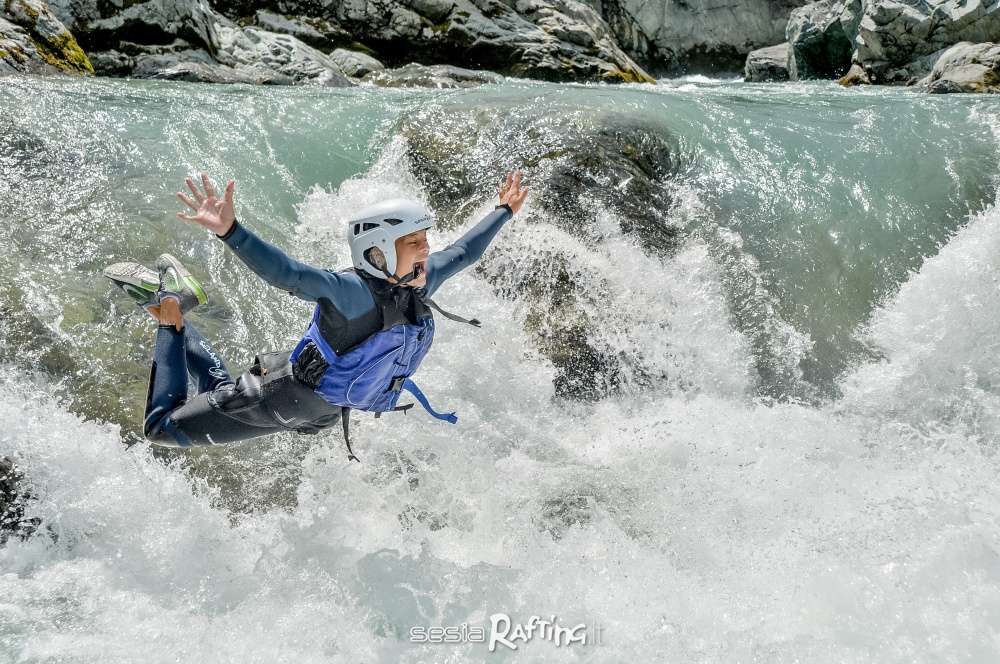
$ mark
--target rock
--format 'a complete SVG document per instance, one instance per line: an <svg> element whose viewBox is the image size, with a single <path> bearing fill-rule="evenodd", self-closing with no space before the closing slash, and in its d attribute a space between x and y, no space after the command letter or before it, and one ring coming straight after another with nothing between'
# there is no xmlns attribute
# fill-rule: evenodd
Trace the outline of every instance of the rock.
<svg viewBox="0 0 1000 664"><path fill-rule="evenodd" d="M76 74L94 74L92 64L73 36L42 0L5 0L6 19L0 18L0 59L9 71L20 72L46 73L53 71Z"/></svg>
<svg viewBox="0 0 1000 664"><path fill-rule="evenodd" d="M545 219L564 233L591 246L608 237L619 237L618 229L652 254L667 255L680 243L680 231L666 215L673 202L662 184L687 165L665 125L655 121L640 123L609 113L564 111L540 117L482 105L466 107L457 104L448 108L434 106L400 120L399 133L406 139L409 168L422 184L441 226L446 228L465 219L493 195L500 175L515 166L524 168L532 184L531 208L545 212ZM551 248L525 247L512 242L496 246L476 269L500 295L521 301L529 308L525 326L535 339L537 348L556 366L555 389L560 396L593 400L616 390L625 376L641 381L645 370L639 359L621 357L619 350L591 339L595 313L604 311L600 302L592 299L602 289L601 276L581 266L570 248L557 242ZM521 224L538 223L528 215Z"/></svg>
<svg viewBox="0 0 1000 664"><path fill-rule="evenodd" d="M469 68L491 70L510 75L558 81L585 80L615 82L652 82L652 78L619 47L608 25L594 8L575 0L518 0L514 3L495 0L400 0L393 2L347 2L330 4L324 17L334 20L377 53L382 61L396 66L415 60L428 64L460 62ZM308 3L286 3L286 8L307 13Z"/></svg>
<svg viewBox="0 0 1000 664"><path fill-rule="evenodd" d="M788 55L789 43L780 44L752 51L747 57L744 73L744 80L748 82L775 82L788 80Z"/></svg>
<svg viewBox="0 0 1000 664"><path fill-rule="evenodd" d="M736 72L742 70L747 56L751 51L784 41L786 24L791 10L804 4L806 0L744 0L734 3L715 0L603 0L596 2L622 48L644 66L655 72L673 75L696 72Z"/></svg>
<svg viewBox="0 0 1000 664"><path fill-rule="evenodd" d="M261 9L255 13L255 24L260 28L274 33L287 34L295 37L304 43L325 52L331 51L342 45L349 45L353 41L350 34L337 25L321 18L288 16Z"/></svg>
<svg viewBox="0 0 1000 664"><path fill-rule="evenodd" d="M231 67L252 66L267 68L297 83L308 82L334 87L345 87L353 85L329 56L289 35L273 33L254 27L242 28L229 24L216 24L215 29L215 56L218 61Z"/></svg>
<svg viewBox="0 0 1000 664"><path fill-rule="evenodd" d="M148 0L120 5L92 0L55 0L59 11L70 16L81 41L87 48L107 54L102 62L103 72L147 78L209 82L287 84L312 83L339 87L352 85L330 57L289 34L280 34L252 26L244 28L214 10L203 0ZM277 23L281 16L264 12L262 20ZM297 25L287 20L284 27Z"/></svg>
<svg viewBox="0 0 1000 664"><path fill-rule="evenodd" d="M262 84L277 85L291 85L294 81L289 77L266 67L251 65L232 67L215 62L205 51L195 50L176 54L146 55L136 57L131 76L142 79L176 80L189 82Z"/></svg>
<svg viewBox="0 0 1000 664"><path fill-rule="evenodd" d="M343 49L336 49L329 54L331 58L337 65L344 74L351 77L360 78L372 72L383 71L385 68L383 64L375 58L362 52Z"/></svg>
<svg viewBox="0 0 1000 664"><path fill-rule="evenodd" d="M97 75L121 77L129 75L133 71L135 64L134 60L131 56L116 50L112 50L93 52L89 54L89 58Z"/></svg>
<svg viewBox="0 0 1000 664"><path fill-rule="evenodd" d="M25 486L25 478L12 461L6 457L0 457L0 545L5 544L11 535L25 539L35 532L40 522L39 518L25 518L25 502L32 499Z"/></svg>
<svg viewBox="0 0 1000 664"><path fill-rule="evenodd" d="M448 65L435 65L427 66L416 63L411 63L399 68L375 71L364 76L362 81L383 87L419 87L450 88L473 87L484 84L501 83L504 77L491 72L465 69Z"/></svg>
<svg viewBox="0 0 1000 664"><path fill-rule="evenodd" d="M788 71L790 80L821 79L839 78L845 75L849 69L854 48L852 31L859 0L853 0L847 3L836 0L821 0L792 11L786 29L786 37L789 44Z"/></svg>
<svg viewBox="0 0 1000 664"><path fill-rule="evenodd" d="M911 63L962 42L982 43L997 40L1000 35L1000 3L977 0L923 0L918 3L905 3L894 0L868 0L858 30L854 60L864 68L873 83L887 83L900 82L899 69L907 70ZM910 71L904 76L913 76Z"/></svg>
<svg viewBox="0 0 1000 664"><path fill-rule="evenodd" d="M838 83L846 87L850 87L856 85L866 85L871 83L863 67L857 64L853 64L847 73L842 78L838 79Z"/></svg>
<svg viewBox="0 0 1000 664"><path fill-rule="evenodd" d="M936 61L930 74L918 83L920 87L931 93L1000 93L1000 44L990 42L975 44L967 42L962 42L947 49Z"/></svg>

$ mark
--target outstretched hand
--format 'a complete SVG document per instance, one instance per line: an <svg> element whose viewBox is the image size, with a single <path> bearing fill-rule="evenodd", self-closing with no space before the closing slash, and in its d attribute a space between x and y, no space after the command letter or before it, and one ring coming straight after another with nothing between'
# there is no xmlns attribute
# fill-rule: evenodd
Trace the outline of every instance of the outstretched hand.
<svg viewBox="0 0 1000 664"><path fill-rule="evenodd" d="M522 174L520 170L507 173L505 180L501 185L499 189L500 203L509 205L515 215L521 207L529 191L527 187L521 187L521 180Z"/></svg>
<svg viewBox="0 0 1000 664"><path fill-rule="evenodd" d="M235 219L233 197L235 184L233 180L228 181L222 198L217 198L215 190L206 173L200 173L204 191L200 190L191 177L185 178L185 182L192 193L193 198L181 192L177 192L177 197L192 210L194 214L177 213L178 218L187 221L192 221L219 235L223 235L231 229Z"/></svg>

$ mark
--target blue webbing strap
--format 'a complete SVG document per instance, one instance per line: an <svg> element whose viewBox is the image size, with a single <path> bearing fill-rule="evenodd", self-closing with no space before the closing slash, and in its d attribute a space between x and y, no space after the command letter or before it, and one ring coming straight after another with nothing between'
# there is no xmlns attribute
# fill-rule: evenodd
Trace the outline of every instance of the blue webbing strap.
<svg viewBox="0 0 1000 664"><path fill-rule="evenodd" d="M445 413L440 413L434 410L430 405L426 397L413 381L408 378L403 381L402 388L410 392L427 412L435 418L446 421L453 424L457 423L458 419L455 412Z"/></svg>

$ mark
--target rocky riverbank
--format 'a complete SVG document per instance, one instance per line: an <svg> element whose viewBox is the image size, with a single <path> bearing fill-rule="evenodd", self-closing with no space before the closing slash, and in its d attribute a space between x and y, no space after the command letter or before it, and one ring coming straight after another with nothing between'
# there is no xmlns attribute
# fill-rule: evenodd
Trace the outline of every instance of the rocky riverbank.
<svg viewBox="0 0 1000 664"><path fill-rule="evenodd" d="M933 93L1000 91L1000 36L1000 3L962 0L925 0L906 4L893 0L820 0L792 11L786 27L784 43L751 52L744 67L747 81L768 81L818 79L838 79L842 85L872 84L908 85Z"/></svg>
<svg viewBox="0 0 1000 664"><path fill-rule="evenodd" d="M197 0L148 0L141 2L82 0L4 0L0 26L0 72L65 72L213 82L348 85L374 73L409 66L406 72L374 76L372 80L396 85L469 84L470 75L442 76L442 71L413 72L419 66L447 65L508 75L554 81L653 82L653 75L736 72L752 49L780 40L790 11L803 0L744 0L736 6L707 0L685 3L662 0L391 0L384 2L334 2L327 0L243 0L236 2Z"/></svg>

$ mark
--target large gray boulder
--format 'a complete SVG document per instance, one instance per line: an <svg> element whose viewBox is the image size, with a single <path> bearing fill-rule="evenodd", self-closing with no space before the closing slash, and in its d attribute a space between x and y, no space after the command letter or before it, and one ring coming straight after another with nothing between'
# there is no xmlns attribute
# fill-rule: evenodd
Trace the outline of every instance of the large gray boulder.
<svg viewBox="0 0 1000 664"><path fill-rule="evenodd" d="M310 83L335 86L353 85L329 56L289 34L279 34L254 26L243 27L214 10L205 0L150 0L119 5L95 0L54 0L53 9L69 21L84 47L100 53L102 73L189 81L287 84Z"/></svg>
<svg viewBox="0 0 1000 664"><path fill-rule="evenodd" d="M220 23L215 26L215 56L218 61L231 67L247 67L254 66L272 70L296 83L308 82L337 87L343 87L353 85L329 56L290 35L274 33L254 27L241 28L232 24Z"/></svg>
<svg viewBox="0 0 1000 664"><path fill-rule="evenodd" d="M3 5L4 11L0 16L0 73L42 73L59 72L77 74L94 74L92 65L74 37L56 15L51 12L43 0L6 0Z"/></svg>
<svg viewBox="0 0 1000 664"><path fill-rule="evenodd" d="M786 27L786 37L789 45L788 58L788 71L790 80L838 78L845 75L850 67L854 48L853 41L860 9L860 0L845 2L841 0L820 0L792 11Z"/></svg>
<svg viewBox="0 0 1000 664"><path fill-rule="evenodd" d="M857 50L853 59L864 68L873 83L894 83L914 75L906 68L913 62L964 41L975 43L1000 41L1000 2L977 0L909 0L903 3L896 0L867 0L856 38Z"/></svg>
<svg viewBox="0 0 1000 664"><path fill-rule="evenodd" d="M932 93L1000 93L1000 44L990 42L977 44L962 42L951 47L938 57L930 74L918 83L920 87Z"/></svg>
<svg viewBox="0 0 1000 664"><path fill-rule="evenodd" d="M691 71L722 71L733 72L742 70L747 56L753 50L785 41L785 28L790 11L808 0L743 0L736 2L721 0L601 0L598 4L622 47L642 64L653 71L673 74Z"/></svg>
<svg viewBox="0 0 1000 664"><path fill-rule="evenodd" d="M383 62L397 66L413 61L434 64L460 63L470 68L491 70L510 75L558 81L583 80L618 82L652 82L652 78L620 48L610 28L596 8L576 0L518 0L514 3L495 0L414 0L322 2L286 0L280 3L280 10L287 15L314 15L337 23L353 35L355 39L374 51Z"/></svg>
<svg viewBox="0 0 1000 664"><path fill-rule="evenodd" d="M345 75L358 78L363 77L368 74L385 70L385 66L377 59L363 52L345 49L335 49L329 54L331 58Z"/></svg>
<svg viewBox="0 0 1000 664"><path fill-rule="evenodd" d="M349 45L354 41L349 33L338 25L327 20L311 16L288 16L266 10L258 10L255 14L255 25L260 28L275 33L288 34L313 47L327 53L341 46Z"/></svg>
<svg viewBox="0 0 1000 664"><path fill-rule="evenodd" d="M744 70L744 80L748 82L775 82L786 81L790 78L788 72L789 44L784 43L777 45L755 50L748 54Z"/></svg>

